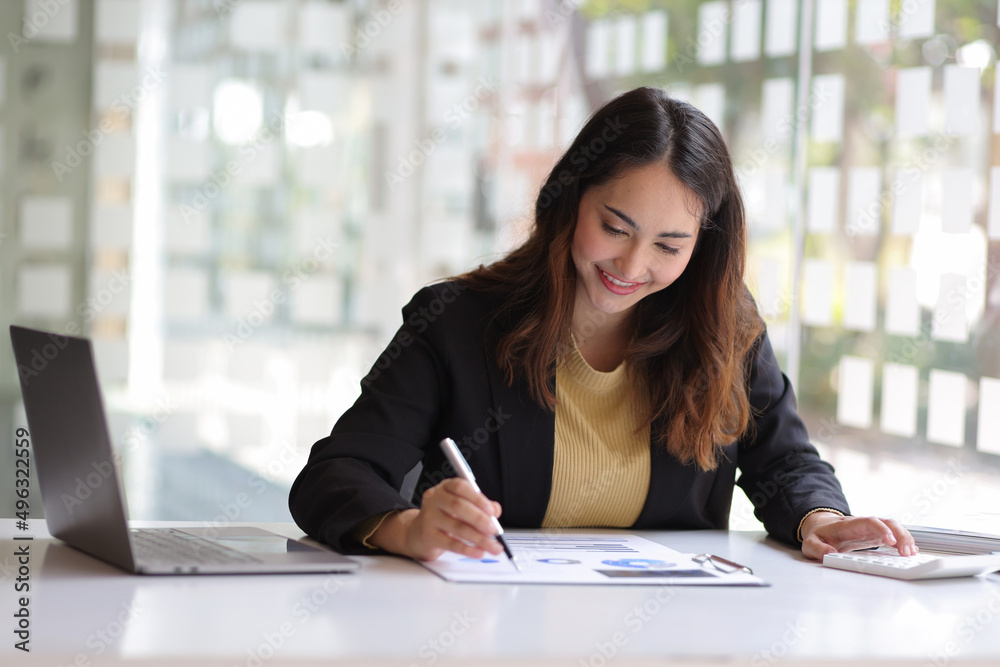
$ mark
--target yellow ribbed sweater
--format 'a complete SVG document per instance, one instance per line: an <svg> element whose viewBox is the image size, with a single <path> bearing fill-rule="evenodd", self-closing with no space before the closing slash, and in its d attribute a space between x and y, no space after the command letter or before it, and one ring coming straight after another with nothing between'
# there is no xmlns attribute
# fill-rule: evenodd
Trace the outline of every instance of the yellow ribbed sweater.
<svg viewBox="0 0 1000 667"><path fill-rule="evenodd" d="M567 351L557 366L553 479L549 504L542 524L544 528L567 527L629 527L638 519L648 491L650 471L650 431L648 425L643 426L642 416L648 414L649 402L644 382L630 383L625 363L609 373L597 371L587 363L571 335Z"/></svg>

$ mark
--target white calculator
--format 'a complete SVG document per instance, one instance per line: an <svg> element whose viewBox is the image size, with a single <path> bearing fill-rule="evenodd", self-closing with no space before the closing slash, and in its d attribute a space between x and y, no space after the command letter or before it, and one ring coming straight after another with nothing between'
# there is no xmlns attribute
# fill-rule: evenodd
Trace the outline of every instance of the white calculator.
<svg viewBox="0 0 1000 667"><path fill-rule="evenodd" d="M927 553L919 553L913 556L901 556L893 549L884 547L877 550L826 554L823 559L823 566L850 571L908 580L928 579L973 576L1000 570L1000 553L980 555L943 555Z"/></svg>

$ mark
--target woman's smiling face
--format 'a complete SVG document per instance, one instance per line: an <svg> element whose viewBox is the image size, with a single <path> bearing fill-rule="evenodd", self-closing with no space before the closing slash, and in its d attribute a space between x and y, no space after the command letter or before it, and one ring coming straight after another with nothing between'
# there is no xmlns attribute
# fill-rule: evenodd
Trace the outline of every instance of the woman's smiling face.
<svg viewBox="0 0 1000 667"><path fill-rule="evenodd" d="M663 164L652 164L630 169L619 177L587 190L581 198L571 251L577 275L577 292L575 308L611 315L627 315L641 299L667 287L683 273L695 249L700 226L699 203L695 195Z"/></svg>

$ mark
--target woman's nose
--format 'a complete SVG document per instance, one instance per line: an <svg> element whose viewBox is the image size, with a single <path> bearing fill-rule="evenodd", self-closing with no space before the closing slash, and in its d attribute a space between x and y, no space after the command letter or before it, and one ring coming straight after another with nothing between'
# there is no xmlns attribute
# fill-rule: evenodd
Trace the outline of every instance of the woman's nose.
<svg viewBox="0 0 1000 667"><path fill-rule="evenodd" d="M640 248L632 247L622 255L618 259L615 264L621 278L630 282L642 282L642 278L645 274L645 254Z"/></svg>

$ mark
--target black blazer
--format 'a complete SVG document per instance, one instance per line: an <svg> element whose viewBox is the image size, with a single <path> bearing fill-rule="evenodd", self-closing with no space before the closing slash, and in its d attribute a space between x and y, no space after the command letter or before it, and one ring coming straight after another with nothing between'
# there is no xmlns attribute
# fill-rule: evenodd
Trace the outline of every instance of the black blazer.
<svg viewBox="0 0 1000 667"><path fill-rule="evenodd" d="M453 438L465 455L484 494L503 505L503 526L539 528L549 502L553 464L554 413L536 404L521 381L509 387L492 356L499 329L492 324L496 298L447 281L421 289L403 310L404 323L363 382L360 398L339 418L330 435L314 444L308 462L292 485L289 502L293 518L307 534L344 552L371 552L351 537L351 530L365 519L384 512L418 506L422 492L453 474L437 444L444 436ZM745 490L768 533L787 543L798 544L796 533L801 518L811 509L826 507L850 513L832 467L820 459L796 410L792 387L780 370L765 333L751 352L749 385L755 423L746 436L724 448L719 467L706 473L651 444L651 472L646 502L632 529L726 529L735 483ZM412 501L399 495L404 476L420 462L424 466Z"/></svg>

